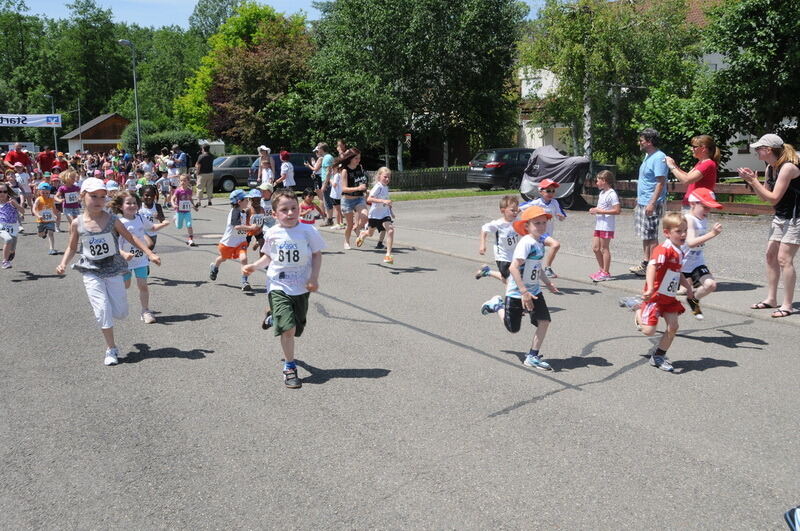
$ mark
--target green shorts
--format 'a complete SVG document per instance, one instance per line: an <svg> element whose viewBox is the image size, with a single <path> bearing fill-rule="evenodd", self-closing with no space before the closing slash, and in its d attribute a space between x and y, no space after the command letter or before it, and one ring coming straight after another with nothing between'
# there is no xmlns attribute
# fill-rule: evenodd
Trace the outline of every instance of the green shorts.
<svg viewBox="0 0 800 531"><path fill-rule="evenodd" d="M295 337L301 337L305 326L308 308L309 293L305 293L301 295L288 295L284 292L279 290L275 290L268 293L268 299L273 319L274 336L279 336L284 332L295 328Z"/></svg>

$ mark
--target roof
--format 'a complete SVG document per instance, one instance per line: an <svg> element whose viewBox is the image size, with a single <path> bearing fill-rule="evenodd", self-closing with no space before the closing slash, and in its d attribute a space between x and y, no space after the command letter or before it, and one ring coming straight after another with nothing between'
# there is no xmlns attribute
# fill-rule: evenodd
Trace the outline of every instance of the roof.
<svg viewBox="0 0 800 531"><path fill-rule="evenodd" d="M117 116L129 122L131 122L117 113L107 113L109 114L104 114L97 117L61 137L62 140L67 140L75 138L108 119L112 117Z"/></svg>

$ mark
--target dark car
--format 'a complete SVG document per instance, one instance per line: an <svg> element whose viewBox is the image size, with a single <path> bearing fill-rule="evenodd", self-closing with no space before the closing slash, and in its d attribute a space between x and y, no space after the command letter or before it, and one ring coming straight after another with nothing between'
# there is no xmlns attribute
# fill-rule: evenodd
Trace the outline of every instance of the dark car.
<svg viewBox="0 0 800 531"><path fill-rule="evenodd" d="M311 169L305 166L305 162L309 162L314 157L313 153L290 153L290 161L293 166L295 183L294 190L301 191L307 188L313 189L314 186ZM258 170L259 164L259 156L250 165L247 184L252 188L258 186L259 180ZM275 171L274 180L280 177L281 160L278 154L271 154Z"/></svg>
<svg viewBox="0 0 800 531"><path fill-rule="evenodd" d="M511 189L518 189L521 183L522 175L533 149L527 148L496 148L479 151L469 163L469 167L466 178L467 182L477 184L480 189L487 190L496 187Z"/></svg>
<svg viewBox="0 0 800 531"><path fill-rule="evenodd" d="M253 155L246 154L242 155L231 155L218 157L213 160L213 186L215 190L229 193L239 186L243 186L247 185L248 181L249 170L254 160L258 159L258 155Z"/></svg>

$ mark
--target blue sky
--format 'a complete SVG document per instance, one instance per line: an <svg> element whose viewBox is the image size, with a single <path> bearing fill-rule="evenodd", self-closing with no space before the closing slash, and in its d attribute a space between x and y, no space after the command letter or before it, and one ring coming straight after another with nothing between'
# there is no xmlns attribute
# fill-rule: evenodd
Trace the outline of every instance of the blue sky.
<svg viewBox="0 0 800 531"><path fill-rule="evenodd" d="M105 9L111 9L116 22L136 23L142 26L161 26L173 24L188 28L188 20L198 0L95 0L98 5ZM66 6L67 0L25 0L30 9L28 14L44 14L52 18L67 18L69 11ZM280 12L293 13L303 10L311 20L319 18L319 12L311 6L313 0L273 0L267 3Z"/></svg>

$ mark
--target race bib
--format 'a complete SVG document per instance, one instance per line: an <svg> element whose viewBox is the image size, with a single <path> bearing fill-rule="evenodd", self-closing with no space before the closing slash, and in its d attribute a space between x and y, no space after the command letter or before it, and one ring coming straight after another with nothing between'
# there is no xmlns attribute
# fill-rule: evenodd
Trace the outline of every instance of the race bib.
<svg viewBox="0 0 800 531"><path fill-rule="evenodd" d="M182 200L180 201L179 202L179 206L178 210L181 211L190 211L192 206L191 201L187 200Z"/></svg>
<svg viewBox="0 0 800 531"><path fill-rule="evenodd" d="M53 214L52 210L46 209L41 211L40 212L40 219L44 222L48 222L53 221Z"/></svg>
<svg viewBox="0 0 800 531"><path fill-rule="evenodd" d="M265 220L265 215L263 214L255 214L251 217L251 221L250 224L252 225L256 225L260 227L263 227Z"/></svg>
<svg viewBox="0 0 800 531"><path fill-rule="evenodd" d="M81 240L83 248L83 256L90 260L99 260L110 257L117 252L114 243L114 236L110 233L104 233L102 234L90 234L83 236Z"/></svg>
<svg viewBox="0 0 800 531"><path fill-rule="evenodd" d="M304 265L308 262L308 257L304 249L301 249L294 241L284 241L279 244L277 249L273 253L273 260L277 261L281 266L290 267L295 267Z"/></svg>
<svg viewBox="0 0 800 531"><path fill-rule="evenodd" d="M11 238L12 236L12 238L17 236L17 228L18 228L17 224L6 223L2 223L1 225L0 223L0 231L4 231L8 233Z"/></svg>
<svg viewBox="0 0 800 531"><path fill-rule="evenodd" d="M667 270L659 287L658 293L670 297L676 297L680 284L680 272L671 270Z"/></svg>
<svg viewBox="0 0 800 531"><path fill-rule="evenodd" d="M64 194L65 199L65 203L70 204L78 203L79 201L79 193L77 192L68 192Z"/></svg>
<svg viewBox="0 0 800 531"><path fill-rule="evenodd" d="M133 256L132 261L135 260L142 258L144 256L144 252L133 244L128 243L128 247L127 252L131 253Z"/></svg>
<svg viewBox="0 0 800 531"><path fill-rule="evenodd" d="M537 263L537 266L534 266L531 270L530 274L529 279L532 282L538 282L538 280L540 269Z"/></svg>

